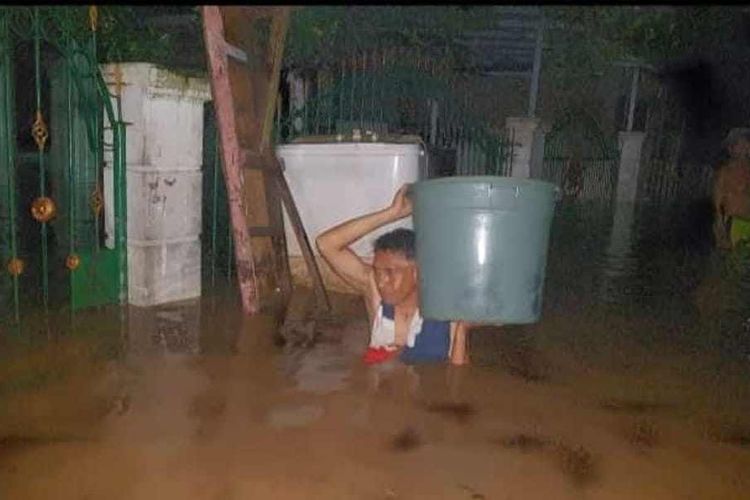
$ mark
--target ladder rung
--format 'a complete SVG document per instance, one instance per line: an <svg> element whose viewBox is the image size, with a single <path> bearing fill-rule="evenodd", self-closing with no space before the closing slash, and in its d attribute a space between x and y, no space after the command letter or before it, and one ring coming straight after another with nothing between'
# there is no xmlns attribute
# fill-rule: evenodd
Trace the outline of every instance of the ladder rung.
<svg viewBox="0 0 750 500"><path fill-rule="evenodd" d="M231 44L225 40L224 43L224 51L227 56L244 63L248 63L248 57L246 52L238 47Z"/></svg>
<svg viewBox="0 0 750 500"><path fill-rule="evenodd" d="M245 9L253 14L256 18L262 18L273 17L277 8L265 6L251 6L249 7L245 7Z"/></svg>
<svg viewBox="0 0 750 500"><path fill-rule="evenodd" d="M263 156L252 150L245 148L241 148L241 160L240 162L243 168L248 169L264 169L264 160Z"/></svg>
<svg viewBox="0 0 750 500"><path fill-rule="evenodd" d="M283 233L283 228L270 226L255 226L251 227L248 227L248 232L251 237L256 237L271 236L269 237L277 236L281 236Z"/></svg>

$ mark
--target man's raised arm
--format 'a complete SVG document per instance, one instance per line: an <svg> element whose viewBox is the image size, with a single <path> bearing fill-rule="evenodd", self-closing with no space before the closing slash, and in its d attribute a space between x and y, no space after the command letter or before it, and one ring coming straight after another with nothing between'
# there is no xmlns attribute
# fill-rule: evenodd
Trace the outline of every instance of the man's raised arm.
<svg viewBox="0 0 750 500"><path fill-rule="evenodd" d="M336 273L365 295L369 288L369 265L354 253L349 246L364 236L384 225L407 216L412 213L411 203L405 194L409 186L403 186L396 194L391 205L381 210L350 220L325 231L316 238L316 244L320 253Z"/></svg>

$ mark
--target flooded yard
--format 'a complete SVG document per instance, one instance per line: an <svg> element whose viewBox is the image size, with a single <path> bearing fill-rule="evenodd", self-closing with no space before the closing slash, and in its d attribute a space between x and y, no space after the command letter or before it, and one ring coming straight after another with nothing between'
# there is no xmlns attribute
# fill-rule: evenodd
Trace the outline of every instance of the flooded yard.
<svg viewBox="0 0 750 500"><path fill-rule="evenodd" d="M17 337L4 331L0 372L0 497L12 499L233 499L256 498L427 499L515 499L748 498L750 486L750 370L746 272L707 250L688 214L675 215L671 225L643 208L623 212L562 207L553 228L542 322L533 326L484 327L471 334L471 366L365 367L360 360L368 335L363 305L353 296L334 295L334 314L281 339L271 316L243 318L233 296L217 292L198 301L148 310L130 308L126 319L108 310L75 317L71 334Z"/></svg>

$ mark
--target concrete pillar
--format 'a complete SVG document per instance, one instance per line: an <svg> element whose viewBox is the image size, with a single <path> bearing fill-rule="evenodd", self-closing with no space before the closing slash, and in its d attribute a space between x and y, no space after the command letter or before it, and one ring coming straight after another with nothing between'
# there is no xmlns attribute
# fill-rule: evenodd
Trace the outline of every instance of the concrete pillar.
<svg viewBox="0 0 750 500"><path fill-rule="evenodd" d="M292 114L303 109L306 103L306 98L307 98L305 81L298 72L290 71L287 76L287 81L289 88L289 96L290 110ZM304 125L302 117L296 119L292 122L294 133L301 133Z"/></svg>
<svg viewBox="0 0 750 500"><path fill-rule="evenodd" d="M645 132L619 132L620 161L616 191L616 202L614 206L613 220L610 233L609 243L606 253L606 263L604 270L602 295L605 300L613 302L619 302L623 300L623 295L626 291L628 279L632 276L636 263L633 254L635 211L638 192L638 179L641 162L641 153Z"/></svg>
<svg viewBox="0 0 750 500"><path fill-rule="evenodd" d="M439 110L438 101L435 99L429 99L430 107L430 132L429 141L430 145L435 146L437 143L437 138L438 122Z"/></svg>
<svg viewBox="0 0 750 500"><path fill-rule="evenodd" d="M532 178L540 178L542 173L545 135L539 119L527 117L507 117L506 122L506 128L512 133L514 145L513 150L513 159L511 175L515 177Z"/></svg>
<svg viewBox="0 0 750 500"><path fill-rule="evenodd" d="M208 331L212 333L218 333L209 328L201 330L201 315L200 298L182 301L145 308L138 307L130 308L128 315L127 356L157 355L192 355L199 354L201 349L201 331Z"/></svg>
<svg viewBox="0 0 750 500"><path fill-rule="evenodd" d="M628 280L634 273L637 263L633 252L635 216L635 202L623 202L615 205L609 241L605 254L605 263L602 267L603 271L601 295L604 300L608 302L618 303L622 301L627 291Z"/></svg>
<svg viewBox="0 0 750 500"><path fill-rule="evenodd" d="M207 79L185 77L147 63L104 64L101 71L113 94L120 87L123 120L128 124L126 137L128 270L129 302L134 305L149 306L199 297L201 293L201 224L203 128L204 102L210 99L210 88ZM105 229L108 245L113 243L112 151L105 153L104 185L105 205ZM105 142L111 142L112 134L105 132Z"/></svg>
<svg viewBox="0 0 750 500"><path fill-rule="evenodd" d="M643 143L645 136L645 132L620 132L618 137L620 150L620 161L618 173L618 178L616 190L616 199L618 203L635 203L638 192L638 178L641 165L641 154Z"/></svg>
<svg viewBox="0 0 750 500"><path fill-rule="evenodd" d="M544 31L541 20L537 27L536 39L534 56L529 94L528 117L534 117L536 113L537 98L538 98L541 67L541 62L543 42L543 33Z"/></svg>

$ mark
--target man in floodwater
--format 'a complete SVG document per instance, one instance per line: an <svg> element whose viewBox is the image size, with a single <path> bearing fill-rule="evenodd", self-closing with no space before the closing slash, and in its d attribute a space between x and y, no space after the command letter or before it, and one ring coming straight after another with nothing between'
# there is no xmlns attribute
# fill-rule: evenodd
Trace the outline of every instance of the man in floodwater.
<svg viewBox="0 0 750 500"><path fill-rule="evenodd" d="M368 364L381 363L397 357L405 363L436 362L445 361L460 365L468 363L467 342L468 324L463 322L434 321L422 318L419 311L418 271L415 259L415 240L413 231L406 229L397 229L381 236L375 241L373 264L369 264L356 255L348 246L369 233L387 224L408 216L412 213L412 205L406 193L408 186L403 186L396 194L390 206L383 209L348 221L326 231L317 237L316 242L321 254L336 273L364 296L371 327L370 345L363 359Z"/></svg>

